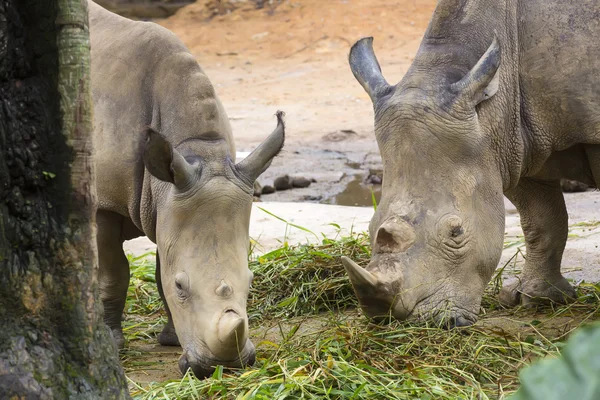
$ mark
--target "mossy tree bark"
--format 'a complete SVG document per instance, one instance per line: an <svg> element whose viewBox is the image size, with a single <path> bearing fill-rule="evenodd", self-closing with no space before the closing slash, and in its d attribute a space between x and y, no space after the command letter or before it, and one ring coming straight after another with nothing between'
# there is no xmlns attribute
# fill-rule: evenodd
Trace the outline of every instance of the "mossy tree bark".
<svg viewBox="0 0 600 400"><path fill-rule="evenodd" d="M107 399L128 398L126 383L116 349L103 322L96 281L97 265L95 230L95 211L96 203L92 157L89 35L86 0L0 0L0 323L0 398L33 399L56 399L79 398Z"/></svg>

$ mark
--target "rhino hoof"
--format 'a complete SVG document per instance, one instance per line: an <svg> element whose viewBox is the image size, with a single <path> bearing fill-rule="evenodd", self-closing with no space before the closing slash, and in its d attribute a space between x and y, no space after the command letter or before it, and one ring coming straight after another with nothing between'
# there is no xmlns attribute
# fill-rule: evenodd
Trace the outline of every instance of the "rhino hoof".
<svg viewBox="0 0 600 400"><path fill-rule="evenodd" d="M174 328L171 324L166 324L161 332L158 337L158 342L163 346L181 346Z"/></svg>
<svg viewBox="0 0 600 400"><path fill-rule="evenodd" d="M584 192L588 190L589 186L581 182L572 180L561 179L561 185L563 192Z"/></svg>
<svg viewBox="0 0 600 400"><path fill-rule="evenodd" d="M125 345L125 339L123 334L121 328L116 328L118 329L110 329L111 335L118 349L123 349Z"/></svg>
<svg viewBox="0 0 600 400"><path fill-rule="evenodd" d="M560 279L552 283L546 280L536 279L525 280L518 278L514 278L504 283L501 291L499 294L499 300L502 305L510 307L521 305L529 306L554 303L561 304L566 304L575 301L576 297L576 293L574 289L562 275Z"/></svg>

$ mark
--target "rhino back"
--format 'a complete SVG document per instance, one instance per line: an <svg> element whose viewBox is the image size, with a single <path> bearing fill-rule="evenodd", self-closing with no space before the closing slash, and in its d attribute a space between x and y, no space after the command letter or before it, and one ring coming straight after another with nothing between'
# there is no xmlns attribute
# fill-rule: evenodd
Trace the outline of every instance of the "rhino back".
<svg viewBox="0 0 600 400"><path fill-rule="evenodd" d="M519 67L522 113L528 133L538 138L534 143L552 142L552 151L560 151L579 143L600 143L600 43L598 39L600 35L600 8L596 0L567 1L561 0L528 0L519 2L519 44L520 50Z"/></svg>
<svg viewBox="0 0 600 400"><path fill-rule="evenodd" d="M446 87L462 78L484 53L496 34L501 40L500 92L489 104L483 103L478 109L479 119L487 130L498 136L494 140L499 156L503 161L507 181L517 182L520 176L534 176L541 179L567 178L598 186L599 177L594 180L593 170L600 171L600 63L599 21L600 9L596 0L564 1L560 0L440 0L414 61L394 92L401 93L407 89L418 87L429 93L437 93L439 87ZM444 106L446 98L442 97L440 101Z"/></svg>
<svg viewBox="0 0 600 400"><path fill-rule="evenodd" d="M146 233L142 227L152 225L152 221L141 221L152 215L153 199L146 193L150 190L149 175L144 168L142 154L145 143L144 127L150 126L159 131L176 147L182 143L193 150L208 140L212 143L217 142L228 149L231 154L235 153L228 118L208 78L189 51L173 33L153 23L132 21L112 13L90 1L90 30L92 54L92 93L94 105L94 129L99 209L116 212L131 219L138 228Z"/></svg>

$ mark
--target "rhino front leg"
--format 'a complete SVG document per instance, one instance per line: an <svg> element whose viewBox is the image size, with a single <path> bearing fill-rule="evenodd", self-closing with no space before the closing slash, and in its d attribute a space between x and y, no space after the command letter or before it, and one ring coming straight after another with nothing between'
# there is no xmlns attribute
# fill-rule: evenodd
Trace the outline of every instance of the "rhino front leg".
<svg viewBox="0 0 600 400"><path fill-rule="evenodd" d="M180 346L180 345L174 326L169 308L165 298L163 289L162 284L160 268L160 260L159 255L157 250L156 257L156 267L155 278L158 290L162 301L164 305L168 320L158 338L159 343L164 346Z"/></svg>
<svg viewBox="0 0 600 400"><path fill-rule="evenodd" d="M115 213L98 210L97 215L97 240L99 260L99 277L100 293L104 308L104 321L111 330L116 343L119 348L123 348L125 341L122 330L121 321L126 299L130 275L129 264L122 247L123 241L122 235L123 217Z"/></svg>
<svg viewBox="0 0 600 400"><path fill-rule="evenodd" d="M526 304L553 301L559 303L565 303L572 300L575 296L575 291L560 272L561 261L568 234L568 216L561 187L560 181L545 182L524 178L516 188L506 193L507 197L513 202L520 214L522 227L525 235L526 253L526 261L522 273L511 282L506 282L500 294L500 301L506 305Z"/></svg>

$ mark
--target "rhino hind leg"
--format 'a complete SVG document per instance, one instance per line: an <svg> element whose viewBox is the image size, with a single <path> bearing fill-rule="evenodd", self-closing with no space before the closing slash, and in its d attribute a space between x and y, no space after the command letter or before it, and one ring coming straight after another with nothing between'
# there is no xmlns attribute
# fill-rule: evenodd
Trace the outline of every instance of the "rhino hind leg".
<svg viewBox="0 0 600 400"><path fill-rule="evenodd" d="M123 348L125 343L121 324L123 311L125 305L130 276L129 263L122 248L123 240L122 231L123 217L115 213L98 210L97 215L97 239L99 262L99 277L100 293L104 308L104 321L111 330L118 348Z"/></svg>
<svg viewBox="0 0 600 400"><path fill-rule="evenodd" d="M175 329L170 311L164 295L161 278L160 269L160 261L158 252L157 250L156 259L156 270L155 275L157 287L162 301L164 305L168 320L158 337L158 341L161 345L166 346L180 346L180 345Z"/></svg>
<svg viewBox="0 0 600 400"><path fill-rule="evenodd" d="M524 178L516 188L506 193L507 197L513 202L521 216L521 222L525 236L526 252L526 261L521 275L505 283L499 297L502 304L511 306L522 304L526 305L552 302L564 304L573 300L576 295L573 288L560 272L561 261L568 234L568 218L560 181L545 182Z"/></svg>

